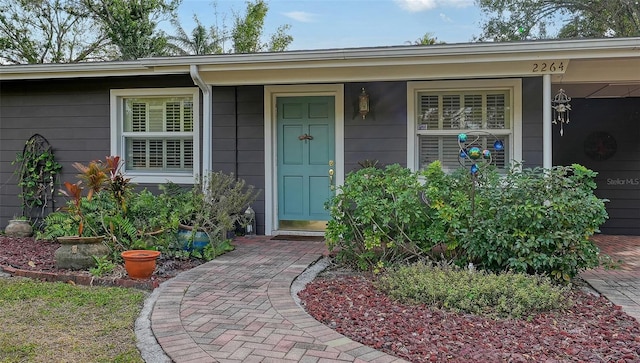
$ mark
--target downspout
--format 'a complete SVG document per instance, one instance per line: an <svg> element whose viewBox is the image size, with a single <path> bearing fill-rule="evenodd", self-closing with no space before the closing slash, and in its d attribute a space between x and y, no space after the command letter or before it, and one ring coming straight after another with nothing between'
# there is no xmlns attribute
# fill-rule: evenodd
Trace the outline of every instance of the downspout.
<svg viewBox="0 0 640 363"><path fill-rule="evenodd" d="M212 90L212 86L205 83L200 74L198 66L192 64L190 67L190 74L194 84L198 86L202 92L203 96L203 120L202 145L203 155L201 163L202 163L202 175L207 175L210 170L212 170L212 160L211 156L212 152L212 105L213 99ZM200 152L195 150L194 150L194 152Z"/></svg>
<svg viewBox="0 0 640 363"><path fill-rule="evenodd" d="M543 143L543 168L548 170L552 168L552 121L551 102L552 98L551 93L551 75L546 73L543 77Z"/></svg>

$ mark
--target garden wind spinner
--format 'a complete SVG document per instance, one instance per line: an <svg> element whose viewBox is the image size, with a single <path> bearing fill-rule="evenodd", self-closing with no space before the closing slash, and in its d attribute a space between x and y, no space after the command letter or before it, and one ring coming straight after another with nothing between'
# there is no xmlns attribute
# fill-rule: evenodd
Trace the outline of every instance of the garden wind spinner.
<svg viewBox="0 0 640 363"><path fill-rule="evenodd" d="M493 146L494 151L500 151L504 150L504 144L502 140L498 139L492 134L485 132L476 131L471 134L462 133L458 134L457 139L460 150L458 159L461 166L466 167L468 163L471 163L470 170L473 175L476 175L480 168L478 163L489 164L493 161L493 153L487 148L483 147L484 136L489 135L495 139Z"/></svg>

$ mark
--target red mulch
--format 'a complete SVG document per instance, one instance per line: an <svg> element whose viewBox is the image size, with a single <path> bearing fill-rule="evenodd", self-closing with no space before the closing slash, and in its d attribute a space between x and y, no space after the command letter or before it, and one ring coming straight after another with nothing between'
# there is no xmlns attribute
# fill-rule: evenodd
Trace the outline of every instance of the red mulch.
<svg viewBox="0 0 640 363"><path fill-rule="evenodd" d="M0 236L0 271L4 270L17 275L52 280L55 274L63 277L54 281L71 281L82 284L86 281L90 283L130 287L151 288L157 287L161 282L165 281L181 272L196 267L205 261L194 259L187 260L168 258L161 256L157 261L157 266L155 272L149 280L142 281L129 278L121 266L114 271L110 276L106 276L102 279L96 279L87 271L75 271L55 268L54 252L60 247L60 243L49 241L37 241L33 238L20 238ZM23 270L16 273L14 269Z"/></svg>
<svg viewBox="0 0 640 363"><path fill-rule="evenodd" d="M363 344L413 362L640 362L640 323L603 298L576 289L567 296L574 301L573 307L561 312L539 314L529 320L494 320L467 314L454 313L422 306L406 305L392 300L374 287L370 276L336 276L318 277L299 294L309 314L338 332Z"/></svg>

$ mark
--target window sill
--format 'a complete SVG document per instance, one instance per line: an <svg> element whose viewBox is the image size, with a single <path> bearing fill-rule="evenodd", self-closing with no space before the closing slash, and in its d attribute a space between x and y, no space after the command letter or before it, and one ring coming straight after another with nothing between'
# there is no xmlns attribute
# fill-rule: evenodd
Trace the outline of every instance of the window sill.
<svg viewBox="0 0 640 363"><path fill-rule="evenodd" d="M162 184L170 182L178 184L193 184L195 180L194 175L190 174L180 174L176 175L168 174L148 174L128 172L127 171L126 176L131 179L132 182L138 184Z"/></svg>

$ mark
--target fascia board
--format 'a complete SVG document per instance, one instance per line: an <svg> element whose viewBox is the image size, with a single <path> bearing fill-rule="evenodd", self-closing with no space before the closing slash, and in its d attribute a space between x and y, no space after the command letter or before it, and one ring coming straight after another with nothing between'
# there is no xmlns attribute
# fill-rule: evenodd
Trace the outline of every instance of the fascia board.
<svg viewBox="0 0 640 363"><path fill-rule="evenodd" d="M287 68L291 63L316 64L324 62L328 64L347 62L357 65L359 60L395 63L394 59L421 59L422 63L426 59L435 58L448 59L463 56L472 56L482 60L515 60L530 59L545 54L553 54L552 57L588 58L597 57L640 57L640 38L611 38L607 39L589 39L521 42L507 43L478 43L450 44L423 46L408 46L322 50L296 51L274 53L234 54L140 59L142 63L148 66L165 66L173 64L188 64L223 67L243 65L249 67L268 69L279 64Z"/></svg>
<svg viewBox="0 0 640 363"><path fill-rule="evenodd" d="M66 64L8 65L0 66L0 80L44 79L89 77L124 76L153 74L154 70L150 68L143 66L137 61L123 63L105 62Z"/></svg>

